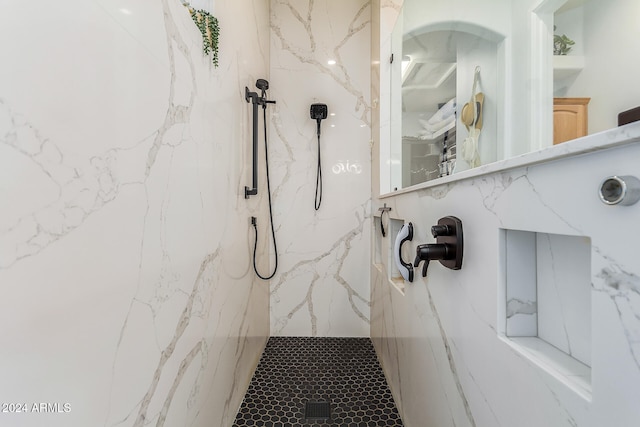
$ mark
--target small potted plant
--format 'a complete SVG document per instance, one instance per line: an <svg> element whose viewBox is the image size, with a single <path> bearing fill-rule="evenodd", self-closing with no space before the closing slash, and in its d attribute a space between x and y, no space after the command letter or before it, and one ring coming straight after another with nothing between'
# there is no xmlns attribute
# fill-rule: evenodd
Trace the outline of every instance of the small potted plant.
<svg viewBox="0 0 640 427"><path fill-rule="evenodd" d="M554 55L567 55L571 49L575 42L569 38L564 34L560 36L561 35L554 34ZM554 33L556 29L556 26L554 26Z"/></svg>

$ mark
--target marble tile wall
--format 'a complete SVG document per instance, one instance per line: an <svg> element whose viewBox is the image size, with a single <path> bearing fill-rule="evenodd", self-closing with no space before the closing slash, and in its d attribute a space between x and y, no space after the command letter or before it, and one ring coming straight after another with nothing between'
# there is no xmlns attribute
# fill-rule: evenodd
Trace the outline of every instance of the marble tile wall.
<svg viewBox="0 0 640 427"><path fill-rule="evenodd" d="M305 336L369 336L369 271L367 267L370 253L370 127L371 115L369 62L371 6L368 0L345 1L335 0L309 1L271 0L271 67L270 96L277 101L270 119L270 161L273 165L271 177L274 199L274 211L279 258L278 272L271 282L271 334L276 335ZM330 116L322 122L321 146L323 194L320 210L314 210L317 153L316 122L310 119L309 108L312 103L327 103Z"/></svg>
<svg viewBox="0 0 640 427"><path fill-rule="evenodd" d="M244 101L244 86L269 76L269 4L264 2L217 0L213 11L221 26L220 67L214 69L209 58L202 56L200 34L179 0L26 2L12 0L0 3L0 188L0 327L2 331L0 402L25 405L19 413L0 413L0 424L20 426L128 426L157 425L224 426L232 422L269 333L267 285L255 279L250 262L251 231L248 217L266 213L265 195L246 202L242 189L250 183L250 109ZM248 26L236 25L239 15L248 21Z"/></svg>
<svg viewBox="0 0 640 427"><path fill-rule="evenodd" d="M537 238L537 307L538 329L537 336L585 364L590 366L591 347L591 271L590 267L591 249L591 240L582 236L563 236L554 234L538 233Z"/></svg>
<svg viewBox="0 0 640 427"><path fill-rule="evenodd" d="M410 247L413 252L418 244L434 242L429 228L445 215L456 215L464 222L465 248L462 270L453 271L433 262L425 279L418 275L413 283L405 283L404 296L389 281L389 257L383 253L372 267L371 335L406 427L478 426L568 427L635 426L640 414L635 398L640 392L640 361L638 348L640 324L640 270L636 261L640 231L636 224L640 206L606 206L597 198L601 179L613 174L639 175L635 160L640 154L640 124L552 147L559 160L531 152L532 164L516 168L511 161L504 161L509 170L494 169L479 176L463 175L462 179L390 197L379 198L380 181L388 178L373 169L373 213L384 203L392 208L390 218L413 222L415 235ZM535 240L537 236L570 236L590 244L590 266L585 263L590 279L589 320L571 331L590 330L590 338L582 340L579 358L590 364L590 372L549 369L563 359L541 347L523 350L506 338L507 297L504 280L510 280L505 267L504 230L516 230ZM397 10L384 1L376 1L375 25L380 27L379 39L372 40L372 93L379 95L378 109L373 109L372 122L380 124L380 130L374 127L374 165L385 161L377 156L388 143L388 116L384 110L389 101L387 66L380 60L389 41L388 17ZM544 299L560 303L543 314L543 329L553 332L569 331L571 325L559 323L554 326L544 322L578 318L569 295L575 283L556 279L558 299L543 294ZM550 243L565 258L572 258L560 241ZM589 147L583 155L565 157L565 153L580 147ZM373 227L374 247L384 248L378 229ZM537 274L535 263L522 270L521 276ZM625 145L602 149L613 140L627 140ZM534 336L538 321L525 325ZM549 252L542 252L541 261L548 260ZM572 342L567 341L565 350L573 351ZM547 275L554 274L554 268L542 271Z"/></svg>
<svg viewBox="0 0 640 427"><path fill-rule="evenodd" d="M413 222L415 234L412 246L433 241L429 227L444 215L455 215L463 221L465 235L463 269L458 271L448 270L436 262L431 265L427 276L405 284L405 295L400 294L388 281L386 268L372 267L372 337L406 426L568 426L593 427L606 425L633 426L640 417L635 397L640 391L640 361L638 349L640 318L639 268L635 256L640 235L636 222L640 206L606 206L598 199L597 190L602 179L613 174L639 173L634 161L640 153L640 144L633 142L626 146L528 167L518 168L383 199L392 209L391 216ZM571 282L557 282L559 299L543 297L558 304L540 312L543 327L553 335L564 334L577 337L590 330L590 346L578 348L578 342L567 342L566 352L591 365L590 372L551 369L549 363L562 360L542 347L520 350L504 338L505 312L503 258L499 251L501 230L506 229L591 238L590 295L588 320L578 325L572 322L585 314L575 313ZM632 140L638 141L640 126L636 126Z"/></svg>

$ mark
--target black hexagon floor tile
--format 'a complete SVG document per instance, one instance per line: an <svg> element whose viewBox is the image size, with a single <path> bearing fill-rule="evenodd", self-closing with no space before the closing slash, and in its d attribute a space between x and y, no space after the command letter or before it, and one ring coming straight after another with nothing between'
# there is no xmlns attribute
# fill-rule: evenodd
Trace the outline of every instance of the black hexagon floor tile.
<svg viewBox="0 0 640 427"><path fill-rule="evenodd" d="M403 425L372 344L368 338L270 337L232 427L313 427L342 426L373 427L382 426L399 427ZM331 418L317 418L318 414L325 414L326 406L316 404L328 403ZM305 408L308 416L313 412L316 417L305 418Z"/></svg>

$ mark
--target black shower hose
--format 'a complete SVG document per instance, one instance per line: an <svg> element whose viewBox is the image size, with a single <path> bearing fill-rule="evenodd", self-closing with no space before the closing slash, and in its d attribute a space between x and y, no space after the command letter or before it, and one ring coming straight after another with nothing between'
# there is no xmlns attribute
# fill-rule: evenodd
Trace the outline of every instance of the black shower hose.
<svg viewBox="0 0 640 427"><path fill-rule="evenodd" d="M253 256L253 265L256 275L263 280L269 280L275 276L278 266L278 256L275 231L273 219L271 194L270 185L268 154L267 132L266 117L266 105L263 105L264 137L266 172L268 196L269 213L275 258L275 263L273 272L267 276L262 276L257 269L256 258L258 235L257 224L254 216L252 218L252 222L255 232L255 238Z"/></svg>
<svg viewBox="0 0 640 427"><path fill-rule="evenodd" d="M320 136L320 122L318 122L317 138L318 142L317 144L318 150L317 176L316 182L316 186L314 203L315 211L319 210L322 200L322 180L321 159Z"/></svg>

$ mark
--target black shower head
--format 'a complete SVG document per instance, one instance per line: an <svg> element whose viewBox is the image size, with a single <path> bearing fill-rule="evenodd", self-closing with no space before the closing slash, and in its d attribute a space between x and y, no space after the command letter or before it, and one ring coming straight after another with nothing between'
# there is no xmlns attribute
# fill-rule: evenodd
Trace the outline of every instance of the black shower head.
<svg viewBox="0 0 640 427"><path fill-rule="evenodd" d="M326 119L328 115L328 108L326 104L316 103L311 105L310 110L310 115L311 119L317 120L317 134L320 138L321 126L321 120Z"/></svg>
<svg viewBox="0 0 640 427"><path fill-rule="evenodd" d="M326 104L316 103L311 105L310 110L310 115L311 119L318 120L322 120L327 118L328 112L328 108Z"/></svg>
<svg viewBox="0 0 640 427"><path fill-rule="evenodd" d="M258 79L256 82L256 87L262 91L264 92L265 91L269 89L269 84L267 80L262 79Z"/></svg>

